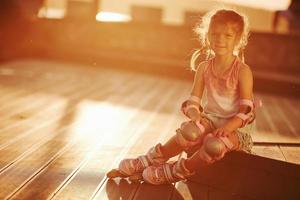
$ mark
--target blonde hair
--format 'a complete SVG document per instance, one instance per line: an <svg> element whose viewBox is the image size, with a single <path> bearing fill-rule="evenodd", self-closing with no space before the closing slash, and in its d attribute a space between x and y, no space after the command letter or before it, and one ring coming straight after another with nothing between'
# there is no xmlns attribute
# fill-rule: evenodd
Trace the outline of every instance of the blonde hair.
<svg viewBox="0 0 300 200"><path fill-rule="evenodd" d="M221 23L225 24L228 23L233 24L239 38L239 42L236 46L234 51L240 59L244 62L244 49L248 42L249 32L249 26L248 19L245 15L238 13L232 9L219 9L217 10L213 10L204 15L200 20L200 23L196 25L194 31L199 37L201 48L196 50L193 54L190 62L190 66L192 70L196 71L196 66L195 64L197 59L200 55L204 54L206 58L205 59L209 59L212 55L212 51L210 48L208 37L208 32L212 24Z"/></svg>

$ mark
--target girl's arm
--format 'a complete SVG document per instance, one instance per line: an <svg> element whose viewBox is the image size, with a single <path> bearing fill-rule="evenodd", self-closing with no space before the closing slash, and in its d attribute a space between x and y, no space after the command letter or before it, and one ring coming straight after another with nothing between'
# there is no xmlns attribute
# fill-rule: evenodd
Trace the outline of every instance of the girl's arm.
<svg viewBox="0 0 300 200"><path fill-rule="evenodd" d="M253 77L252 72L249 66L245 65L244 65L240 68L239 77L239 91L240 99L254 100L253 99ZM215 132L214 132L216 135L225 136L230 133L241 127L243 123L242 119L236 116L233 116L222 128L215 130ZM244 105L240 105L239 112L247 114L250 110L249 106Z"/></svg>
<svg viewBox="0 0 300 200"><path fill-rule="evenodd" d="M207 65L207 61L203 61L205 62L200 63L195 74L192 88L191 93L191 97L195 97L201 100L203 94L204 86L203 74L205 66ZM195 109L188 109L186 114L190 119L195 120L199 119L200 117L200 112ZM188 106L193 105L198 107L200 106L199 103L195 102L196 101L187 100L185 106Z"/></svg>
<svg viewBox="0 0 300 200"><path fill-rule="evenodd" d="M203 76L204 68L207 63L208 62L203 62L201 63L200 63L198 68L194 77L194 80L191 93L192 96L196 96L200 98L201 99L203 94L204 86L204 81Z"/></svg>

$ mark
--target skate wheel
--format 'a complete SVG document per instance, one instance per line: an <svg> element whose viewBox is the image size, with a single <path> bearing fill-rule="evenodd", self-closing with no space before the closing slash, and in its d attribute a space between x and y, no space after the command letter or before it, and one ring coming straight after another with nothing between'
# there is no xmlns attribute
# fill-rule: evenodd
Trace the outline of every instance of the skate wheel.
<svg viewBox="0 0 300 200"><path fill-rule="evenodd" d="M134 183L139 182L143 180L142 173L138 173L140 174L135 174L131 176L128 177L129 181L130 181Z"/></svg>
<svg viewBox="0 0 300 200"><path fill-rule="evenodd" d="M123 178L127 177L127 176L123 174L117 169L113 169L106 174L108 178L114 178L118 177Z"/></svg>

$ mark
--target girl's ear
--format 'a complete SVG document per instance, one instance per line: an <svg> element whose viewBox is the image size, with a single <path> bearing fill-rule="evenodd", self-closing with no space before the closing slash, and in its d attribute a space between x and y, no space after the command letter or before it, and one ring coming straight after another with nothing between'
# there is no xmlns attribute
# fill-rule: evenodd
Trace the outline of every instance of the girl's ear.
<svg viewBox="0 0 300 200"><path fill-rule="evenodd" d="M241 39L241 36L237 35L235 37L235 46L236 48L239 44Z"/></svg>

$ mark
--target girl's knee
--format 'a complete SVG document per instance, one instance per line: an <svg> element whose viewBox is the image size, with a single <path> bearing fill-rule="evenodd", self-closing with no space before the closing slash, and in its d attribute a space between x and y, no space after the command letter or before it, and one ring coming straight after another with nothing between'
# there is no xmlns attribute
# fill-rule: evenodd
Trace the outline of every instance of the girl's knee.
<svg viewBox="0 0 300 200"><path fill-rule="evenodd" d="M222 137L216 137L211 134L208 134L204 139L203 143L200 149L197 153L199 158L206 162L206 163L210 164L214 162L223 158L227 152L233 151L235 147L228 138Z"/></svg>
<svg viewBox="0 0 300 200"><path fill-rule="evenodd" d="M186 121L181 124L180 128L176 130L176 136L175 136L177 143L185 149L189 148L197 144L201 143L204 137L207 133L207 131L204 125L203 125L199 122L190 121Z"/></svg>

